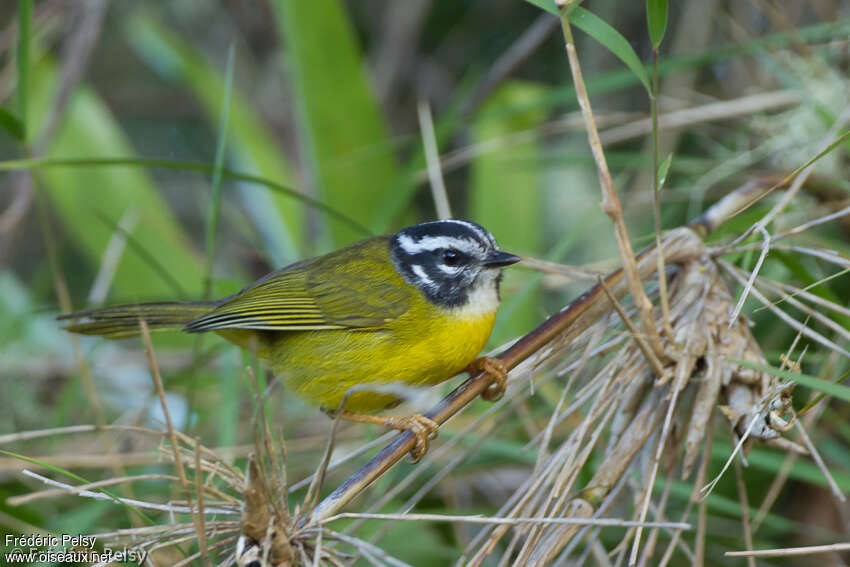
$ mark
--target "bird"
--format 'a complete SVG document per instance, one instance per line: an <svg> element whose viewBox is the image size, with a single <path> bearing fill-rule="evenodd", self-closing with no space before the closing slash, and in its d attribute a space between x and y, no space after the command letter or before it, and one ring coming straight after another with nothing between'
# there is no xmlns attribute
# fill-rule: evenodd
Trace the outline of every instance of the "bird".
<svg viewBox="0 0 850 567"><path fill-rule="evenodd" d="M429 440L437 435L438 424L421 414L399 417L372 415L403 402L403 388L436 385L466 370L489 372L493 382L482 396L490 401L500 398L505 389L506 369L497 358L476 358L490 338L500 301L501 268L517 263L521 258L499 248L493 235L475 221L448 219L412 225L390 235L369 237L324 255L296 262L266 275L240 291L216 301L164 302L111 306L59 316L66 331L109 338L124 338L140 334L142 319L151 331L213 332L262 358L290 391L334 417L413 432L417 441L410 455L416 462L427 452Z"/></svg>

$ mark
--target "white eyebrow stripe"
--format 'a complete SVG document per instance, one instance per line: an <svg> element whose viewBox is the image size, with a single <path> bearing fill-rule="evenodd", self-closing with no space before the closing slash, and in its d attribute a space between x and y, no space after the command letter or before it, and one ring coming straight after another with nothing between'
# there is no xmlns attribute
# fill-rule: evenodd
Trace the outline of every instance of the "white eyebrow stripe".
<svg viewBox="0 0 850 567"><path fill-rule="evenodd" d="M415 264L410 267L413 272L420 280L425 286L431 287L435 287L433 280L429 277L422 266L417 264Z"/></svg>
<svg viewBox="0 0 850 567"><path fill-rule="evenodd" d="M459 219L448 219L440 222L453 223L467 227L478 235L482 241L488 242L495 247L496 243L492 234L482 227L474 223Z"/></svg>
<svg viewBox="0 0 850 567"><path fill-rule="evenodd" d="M444 236L426 236L417 241L407 235L400 235L399 240L399 245L407 254L412 255L426 251L431 251L443 248L455 248L467 254L476 256L483 250L480 244L469 239Z"/></svg>

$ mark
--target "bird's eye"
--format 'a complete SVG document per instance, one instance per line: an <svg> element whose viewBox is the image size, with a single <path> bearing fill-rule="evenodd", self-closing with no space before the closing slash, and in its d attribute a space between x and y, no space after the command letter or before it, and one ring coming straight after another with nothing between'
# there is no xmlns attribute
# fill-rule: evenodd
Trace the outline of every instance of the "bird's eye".
<svg viewBox="0 0 850 567"><path fill-rule="evenodd" d="M459 263L460 259L459 253L454 250L450 249L444 249L441 254L441 259L444 264L448 266L455 266Z"/></svg>

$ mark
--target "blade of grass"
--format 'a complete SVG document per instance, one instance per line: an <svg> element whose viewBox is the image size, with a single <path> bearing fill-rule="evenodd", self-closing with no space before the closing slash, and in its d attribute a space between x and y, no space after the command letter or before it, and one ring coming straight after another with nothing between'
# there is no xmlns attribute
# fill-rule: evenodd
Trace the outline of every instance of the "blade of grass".
<svg viewBox="0 0 850 567"><path fill-rule="evenodd" d="M25 133L23 123L10 111L4 107L0 107L0 128L4 129L6 132L18 141L23 141Z"/></svg>
<svg viewBox="0 0 850 567"><path fill-rule="evenodd" d="M31 158L0 161L0 171L12 171L59 167L101 166L120 167L124 166L135 167L149 167L199 172L209 174L213 173L213 166L205 163L157 158L137 157L100 157L96 158L86 157L73 157L71 158ZM301 202L325 213L331 218L345 225L362 236L372 236L373 232L341 211L322 202L305 195L292 188L258 175L254 175L223 168L222 173L225 177L267 187L280 194Z"/></svg>
<svg viewBox="0 0 850 567"><path fill-rule="evenodd" d="M667 0L647 0L646 4L647 8L647 21L650 39L656 51L661 43L665 34L667 25L668 4Z"/></svg>
<svg viewBox="0 0 850 567"><path fill-rule="evenodd" d="M517 252L537 253L541 247L541 232L537 230L516 230L516 219L521 219L529 226L541 226L544 221L542 187L539 175L541 156L540 144L534 140L482 154L471 162L469 204L470 217L488 228L496 237L503 248ZM481 106L474 119L472 130L475 142L480 143L534 127L542 122L546 115L542 112L533 110L520 113L500 113L493 110L503 107L524 106L544 93L546 89L526 83L510 82L495 90ZM512 302L509 309L500 309L499 320L491 338L491 344L501 344L517 334L530 330L537 320L536 306L540 304L539 288L535 288L524 295L521 301ZM505 276L504 285L506 289L517 289L528 276L526 272L507 270Z"/></svg>
<svg viewBox="0 0 850 567"><path fill-rule="evenodd" d="M601 44L624 63L645 88L647 92L651 92L649 78L645 68L629 43L617 30L591 12L580 7L576 6L569 9L569 20L571 24L585 32ZM553 0L525 0L528 2L560 18L560 13Z"/></svg>
<svg viewBox="0 0 850 567"><path fill-rule="evenodd" d="M33 0L18 0L18 38L16 60L18 77L17 92L18 115L22 129L21 139L26 140L29 133L28 128L30 80L30 49Z"/></svg>
<svg viewBox="0 0 850 567"><path fill-rule="evenodd" d="M365 74L365 67L353 28L342 3L337 0L277 0L272 3L278 27L285 41L288 77L296 97L297 109L296 119L301 128L306 171L317 194L330 203L345 203L350 215L361 222L369 222L375 211L382 207L397 178L397 165L385 122L380 112L378 103ZM358 236L345 227L332 226L330 232L335 245L344 244Z"/></svg>
<svg viewBox="0 0 850 567"><path fill-rule="evenodd" d="M82 484L90 484L90 481L72 472L57 466L17 453L0 449L0 454L27 462L42 468L67 477L72 479ZM117 503L127 508L149 525L155 525L154 521L146 515L139 509L121 498L102 488L96 490L107 496Z"/></svg>
<svg viewBox="0 0 850 567"><path fill-rule="evenodd" d="M749 361L733 359L733 362L742 366L766 373L772 376L779 377L824 393L840 399L846 401L850 402L850 387L835 383L813 376L795 372L788 370L781 370L772 366L764 365Z"/></svg>
<svg viewBox="0 0 850 567"><path fill-rule="evenodd" d="M224 98L223 79L215 66L204 58L203 54L180 36L169 31L148 5L130 13L124 22L123 28L131 49L161 77L170 82L184 85L198 101L211 124L219 121ZM282 150L275 136L237 84L233 86L229 107L227 159L236 169L274 182L278 187L292 186L294 178L290 165L291 161ZM300 196L300 200L289 199L280 191L259 191L240 181L251 181L237 177L237 188L253 223L260 234L266 252L274 264L283 265L303 257L310 250L304 250L303 232L305 217L304 205L313 202L301 192L293 189L286 190L287 194Z"/></svg>
<svg viewBox="0 0 850 567"><path fill-rule="evenodd" d="M231 42L228 52L225 75L225 82L223 102L221 108L221 113L211 187L211 196L207 220L205 244L206 268L204 284L203 299L208 300L212 291L213 273L215 253L215 245L218 226L220 206L222 195L222 171L224 162L233 79L233 71L235 52L235 44Z"/></svg>
<svg viewBox="0 0 850 567"><path fill-rule="evenodd" d="M132 207L139 212L139 223L133 234L134 239L145 249L155 251L158 261L192 297L199 297L201 288L202 261L147 173L137 168L84 167L79 164L62 169L48 168L35 172L57 215L66 229L71 242L91 264L98 265L114 231L96 219L98 214L104 214L115 223ZM50 159L74 155L103 156L113 153L132 155L130 144L102 100L89 88L80 85L69 99L62 126L44 152ZM124 254L117 268L112 288L117 295L135 299L168 297L172 292L172 287L156 277L149 277L152 273L146 262L135 254ZM31 67L32 91L30 101L30 111L34 117L33 132L37 132L49 113L53 100L58 73L50 58L44 57Z"/></svg>

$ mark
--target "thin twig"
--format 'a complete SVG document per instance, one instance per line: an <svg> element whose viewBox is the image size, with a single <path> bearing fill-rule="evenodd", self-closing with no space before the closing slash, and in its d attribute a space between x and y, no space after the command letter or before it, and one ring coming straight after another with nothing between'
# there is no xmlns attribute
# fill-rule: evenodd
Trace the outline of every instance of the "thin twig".
<svg viewBox="0 0 850 567"><path fill-rule="evenodd" d="M751 272L746 284L732 313L729 318L727 329L732 327L737 321L746 299L750 291L753 287L753 284L770 249L771 237L767 230L762 226L758 226L757 229L762 235L764 239L760 254L755 266Z"/></svg>
<svg viewBox="0 0 850 567"><path fill-rule="evenodd" d="M503 524L507 525L524 524L590 525L595 526L624 527L632 527L636 526L662 528L681 530L690 530L692 525L682 522L638 522L616 518L563 518L519 517L505 518L474 515L415 514L385 514L357 513L345 512L322 519L318 524L323 525L333 521L349 518L360 518L380 520L405 521L460 522L478 524Z"/></svg>
<svg viewBox="0 0 850 567"><path fill-rule="evenodd" d="M729 557L782 557L808 555L827 553L836 553L850 551L850 542L845 543L789 548L782 548L758 550L746 551L728 551L724 554Z"/></svg>
<svg viewBox="0 0 850 567"><path fill-rule="evenodd" d="M417 102L417 112L423 143L429 179L438 219L448 219L452 217L449 201L440 166L439 150L437 144L430 106L427 101L421 100Z"/></svg>
<svg viewBox="0 0 850 567"><path fill-rule="evenodd" d="M665 382L666 372L660 360L656 357L654 353L636 328L604 282L601 276L597 276L597 282L602 288L614 308L627 328L630 335L634 340L654 371L659 381ZM659 280L665 279L662 276ZM663 256L659 253L658 257Z"/></svg>
<svg viewBox="0 0 850 567"><path fill-rule="evenodd" d="M750 509L747 494L746 487L743 476L742 467L740 461L736 459L734 463L736 483L738 493L738 497L741 508L741 513L744 536L744 540L747 550L752 550L753 546L752 531L749 517ZM756 563L753 557L748 557L748 567L756 567Z"/></svg>
<svg viewBox="0 0 850 567"><path fill-rule="evenodd" d="M162 511L172 513L191 514L197 512L194 507L188 506L165 504L159 504L133 499L118 497L100 492L93 492L86 490L77 490L74 486L59 482L25 469L22 474L36 479L50 486L64 489L71 493L84 497L113 502L118 501L122 503L135 508ZM216 507L207 507L204 513L208 514L238 515L239 511L237 507L230 508Z"/></svg>
<svg viewBox="0 0 850 567"><path fill-rule="evenodd" d="M195 476L196 482L197 512L197 522L198 526L197 533L200 551L205 561L212 567L212 563L207 545L207 538L204 513L203 484L203 476L201 473L200 440L196 438L194 454L195 456Z"/></svg>
<svg viewBox="0 0 850 567"><path fill-rule="evenodd" d="M637 307L643 328L650 345L659 359L666 358L664 350L652 316L652 305L645 292L637 271L635 258L624 219L621 203L615 189L596 126L576 51L567 11L574 0L555 0L560 13L563 33L566 44L566 49L577 97L586 124L590 148L597 166L602 194L601 208L610 218L613 224L622 266L634 302Z"/></svg>
<svg viewBox="0 0 850 567"><path fill-rule="evenodd" d="M190 496L190 490L179 449L179 445L166 400L163 384L156 360L154 354L148 326L144 319L140 319L139 323L150 370L161 405L168 433L171 443L174 455L174 460L183 490Z"/></svg>

